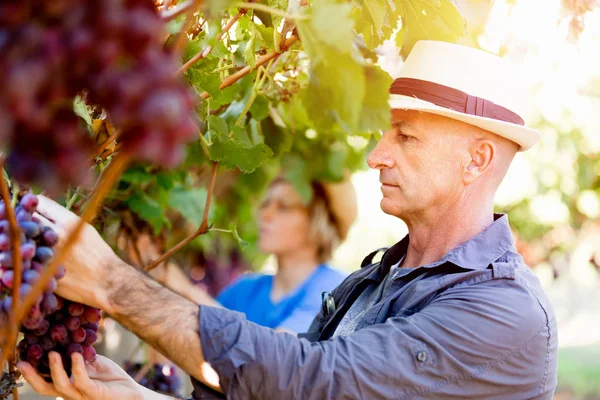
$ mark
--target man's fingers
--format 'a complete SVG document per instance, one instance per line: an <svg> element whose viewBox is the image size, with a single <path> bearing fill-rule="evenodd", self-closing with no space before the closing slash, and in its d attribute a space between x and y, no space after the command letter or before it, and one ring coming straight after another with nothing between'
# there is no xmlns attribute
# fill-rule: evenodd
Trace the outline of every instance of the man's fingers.
<svg viewBox="0 0 600 400"><path fill-rule="evenodd" d="M49 396L60 396L60 393L56 390L52 384L45 381L35 370L29 363L25 362L20 362L16 365L18 369L24 378L36 392L42 395Z"/></svg>
<svg viewBox="0 0 600 400"><path fill-rule="evenodd" d="M45 217L49 220L53 222L58 222L66 225L70 225L78 221L79 217L62 206L54 201L42 195L37 195L39 202L37 208L37 212Z"/></svg>
<svg viewBox="0 0 600 400"><path fill-rule="evenodd" d="M81 354L77 353L72 353L72 375L74 384L76 389L80 391L89 398L93 398L96 393L95 389L95 385L90 378L87 371L84 360Z"/></svg>
<svg viewBox="0 0 600 400"><path fill-rule="evenodd" d="M73 385L66 373L63 366L61 358L59 354L55 352L49 352L49 361L52 380L55 388L60 392L62 397L66 396L66 397L75 399L81 397Z"/></svg>

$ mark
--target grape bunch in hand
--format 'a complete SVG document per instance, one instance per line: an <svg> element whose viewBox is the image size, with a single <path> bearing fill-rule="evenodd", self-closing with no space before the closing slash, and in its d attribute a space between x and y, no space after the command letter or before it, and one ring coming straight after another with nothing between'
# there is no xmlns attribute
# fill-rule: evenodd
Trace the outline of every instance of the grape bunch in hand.
<svg viewBox="0 0 600 400"><path fill-rule="evenodd" d="M44 291L35 301L32 307L22 322L21 331L25 334L18 346L18 353L21 360L30 362L42 374L48 374L48 353L55 350L68 360L71 353L80 352L86 361L93 361L96 352L91 346L97 339L98 324L101 318L100 310L77 303L69 302L54 294L57 286L57 280L64 276L65 270L61 267L56 275L51 278ZM20 231L21 245L19 251L21 262L21 282L19 294L21 300L31 293L33 285L38 281L54 255L53 247L58 243L58 235L51 228L44 226L39 218L35 215L38 199L33 193L27 193L21 197L14 211ZM14 265L11 249L11 233L4 203L0 201L0 325L7 324L13 303ZM65 366L69 367L69 363L65 362Z"/></svg>

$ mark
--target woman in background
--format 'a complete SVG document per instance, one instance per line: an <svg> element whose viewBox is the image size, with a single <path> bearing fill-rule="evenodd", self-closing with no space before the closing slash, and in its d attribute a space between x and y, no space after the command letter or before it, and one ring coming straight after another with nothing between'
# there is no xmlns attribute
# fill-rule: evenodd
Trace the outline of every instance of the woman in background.
<svg viewBox="0 0 600 400"><path fill-rule="evenodd" d="M298 333L305 332L321 307L321 292L332 290L341 283L346 275L328 265L336 247L345 239L357 213L356 197L352 184L348 181L336 184L312 183L313 195L307 206L292 184L279 177L270 184L265 198L260 206L258 215L259 229L259 249L272 255L276 258L277 269L275 275L257 274L244 275L223 290L215 300L226 308L245 313L248 320L267 327Z"/></svg>

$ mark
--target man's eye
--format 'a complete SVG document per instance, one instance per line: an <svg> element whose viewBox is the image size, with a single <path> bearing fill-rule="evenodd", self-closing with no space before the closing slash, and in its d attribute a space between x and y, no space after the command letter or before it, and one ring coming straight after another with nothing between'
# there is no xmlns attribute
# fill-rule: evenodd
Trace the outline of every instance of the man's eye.
<svg viewBox="0 0 600 400"><path fill-rule="evenodd" d="M399 133L398 135L400 140L404 142L405 142L409 141L413 139L413 137L402 133Z"/></svg>

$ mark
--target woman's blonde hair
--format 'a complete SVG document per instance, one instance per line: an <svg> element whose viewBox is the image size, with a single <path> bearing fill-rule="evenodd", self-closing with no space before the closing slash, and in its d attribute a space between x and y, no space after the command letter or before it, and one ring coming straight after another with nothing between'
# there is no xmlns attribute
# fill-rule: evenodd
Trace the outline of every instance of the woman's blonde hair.
<svg viewBox="0 0 600 400"><path fill-rule="evenodd" d="M310 221L309 226L309 231L310 237L315 239L317 244L317 256L319 262L324 263L330 260L334 251L341 242L339 228L332 211L330 203L323 185L318 182L312 182L312 196L307 208ZM281 176L271 182L269 188L280 183L290 183Z"/></svg>

